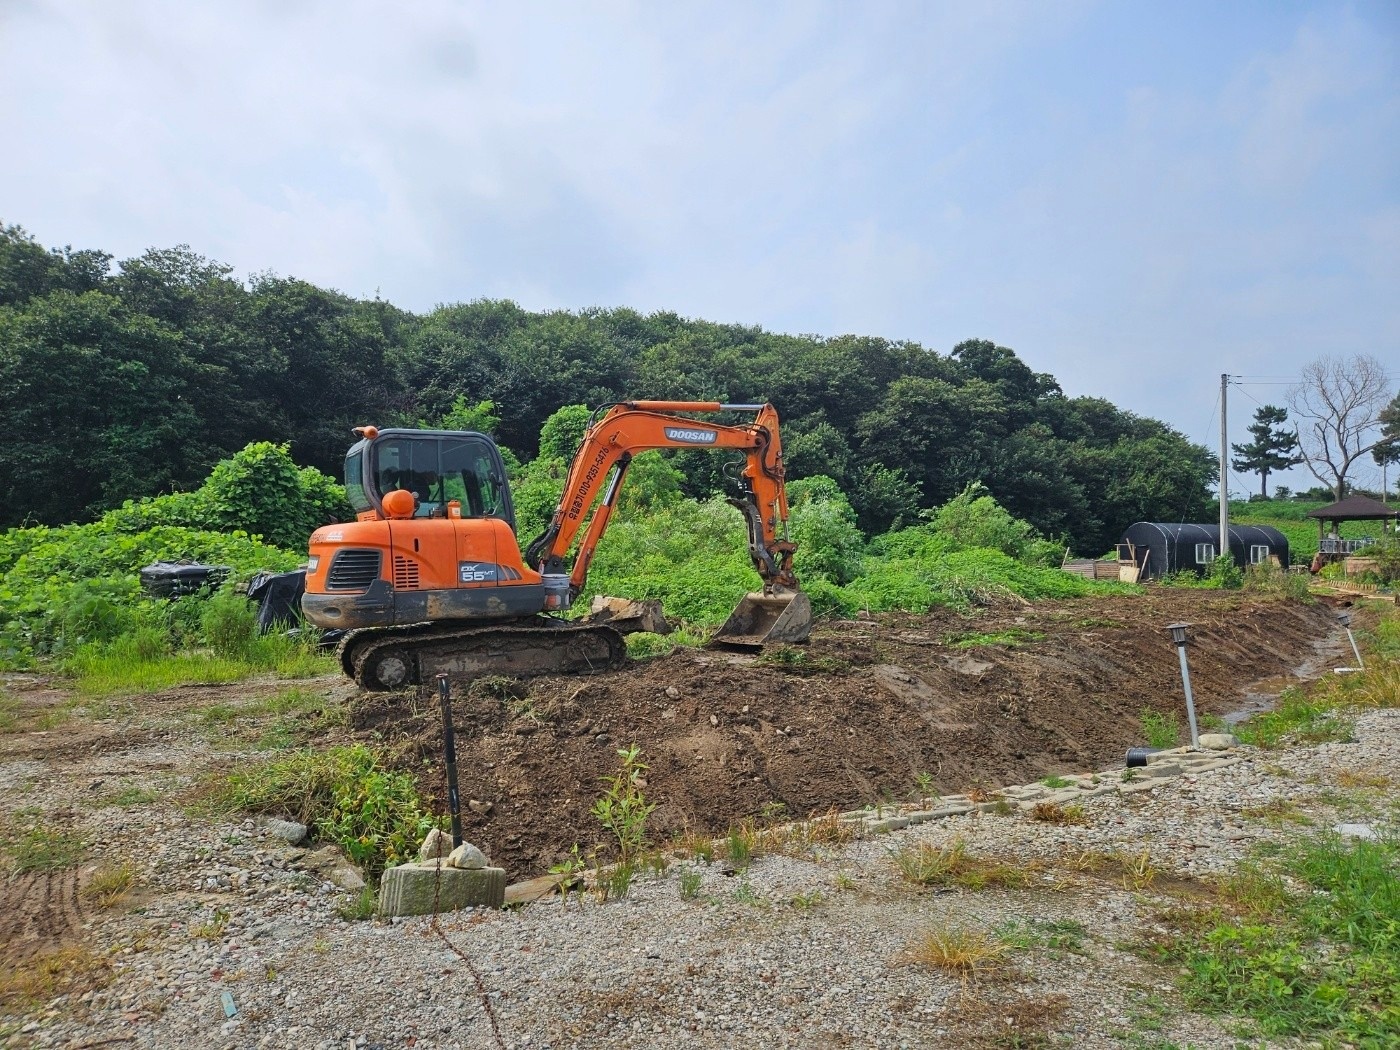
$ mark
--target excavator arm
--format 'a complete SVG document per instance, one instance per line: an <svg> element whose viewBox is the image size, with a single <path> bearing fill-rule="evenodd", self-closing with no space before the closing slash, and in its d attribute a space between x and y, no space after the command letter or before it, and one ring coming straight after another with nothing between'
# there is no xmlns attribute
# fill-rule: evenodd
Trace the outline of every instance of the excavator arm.
<svg viewBox="0 0 1400 1050"><path fill-rule="evenodd" d="M608 525L629 464L637 452L666 448L732 448L745 452L741 498L729 500L744 514L748 529L750 556L764 584L764 595L798 590L791 563L795 545L785 538L788 513L777 412L770 404L727 404L716 402L631 401L616 404L588 428L566 478L562 495L547 530L527 547L526 562L544 574L565 574L567 553L583 530L569 580L571 594L576 596L583 588L596 547ZM739 410L756 413L752 423L731 426L704 422L674 414ZM589 511L601 487L604 496L590 518Z"/></svg>

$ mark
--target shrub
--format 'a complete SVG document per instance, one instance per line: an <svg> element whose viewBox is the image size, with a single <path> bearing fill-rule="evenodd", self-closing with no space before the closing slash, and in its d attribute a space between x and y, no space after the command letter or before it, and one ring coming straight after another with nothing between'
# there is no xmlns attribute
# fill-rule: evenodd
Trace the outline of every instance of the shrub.
<svg viewBox="0 0 1400 1050"><path fill-rule="evenodd" d="M846 584L859 573L864 542L856 523L855 512L832 479L821 475L792 483L789 492L790 518L790 538L799 545L794 560L795 571L805 585L820 579L837 584Z"/></svg>
<svg viewBox="0 0 1400 1050"><path fill-rule="evenodd" d="M1030 524L1013 516L1000 505L980 482L972 482L958 495L931 514L932 529L948 540L955 549L986 548L997 550L1011 557L1043 564L1058 564L1062 545L1040 538Z"/></svg>
<svg viewBox="0 0 1400 1050"><path fill-rule="evenodd" d="M287 446L257 441L217 465L205 483L196 492L168 494L139 501L129 501L102 516L99 522L117 532L139 533L157 526L173 526L212 531L240 531L260 537L270 544L290 550L305 551L310 533L322 524L354 517L341 484L314 468L298 468L292 460Z"/></svg>
<svg viewBox="0 0 1400 1050"><path fill-rule="evenodd" d="M240 529L263 538L267 543L290 550L304 551L310 534L321 524L353 517L340 485L313 468L298 468L292 460L287 446L257 441L216 466L199 493L205 502L209 525L221 529Z"/></svg>
<svg viewBox="0 0 1400 1050"><path fill-rule="evenodd" d="M218 811L244 810L292 818L311 827L317 836L337 843L373 880L387 867L409 860L426 834L441 821L424 812L411 775L387 768L370 748L358 744L324 751L298 751L278 759L235 770L210 801Z"/></svg>
<svg viewBox="0 0 1400 1050"><path fill-rule="evenodd" d="M189 560L226 565L243 574L262 569L286 570L296 567L302 556L271 547L236 531L228 534L167 525L155 526L136 533L126 532L105 520L89 524L14 530L0 537L0 562L8 555L13 558L0 576L0 664L22 666L37 655L69 652L86 643L108 641L143 626L161 626L176 643L187 640L195 625L197 603L187 600L167 602L142 598L138 570L152 562Z"/></svg>

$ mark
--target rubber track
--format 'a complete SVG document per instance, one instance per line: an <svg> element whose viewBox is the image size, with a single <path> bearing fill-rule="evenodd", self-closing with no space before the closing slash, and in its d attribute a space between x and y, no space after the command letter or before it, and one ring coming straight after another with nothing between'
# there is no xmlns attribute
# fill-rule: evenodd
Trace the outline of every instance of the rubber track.
<svg viewBox="0 0 1400 1050"><path fill-rule="evenodd" d="M367 628L351 632L342 640L337 652L343 672L365 690L378 691L383 689L365 685L362 677L363 667L374 653L386 647L402 647L414 653L438 648L448 643L454 649L491 644L492 640L506 636L530 636L539 639L542 646L567 643L582 634L592 634L606 641L610 656L604 665L590 664L565 671L554 668L543 669L537 673L569 673L586 674L618 669L626 662L626 646L622 635L611 627L546 620L542 624L506 625L459 627L428 623L388 628Z"/></svg>

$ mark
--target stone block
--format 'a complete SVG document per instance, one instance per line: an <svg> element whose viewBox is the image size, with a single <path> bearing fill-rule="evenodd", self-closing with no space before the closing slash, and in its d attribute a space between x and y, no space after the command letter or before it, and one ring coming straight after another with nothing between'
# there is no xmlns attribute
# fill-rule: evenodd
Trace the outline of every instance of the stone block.
<svg viewBox="0 0 1400 1050"><path fill-rule="evenodd" d="M306 839L308 832L307 826L298 822L278 819L269 819L266 824L267 830L270 835L293 846L297 845Z"/></svg>
<svg viewBox="0 0 1400 1050"><path fill-rule="evenodd" d="M438 867L437 860L403 865L385 870L381 884L379 906L382 915L432 915L436 901L436 911L440 913L468 907L503 907L506 882L505 869L492 867L473 869Z"/></svg>
<svg viewBox="0 0 1400 1050"><path fill-rule="evenodd" d="M1212 757L1193 761L1185 766L1185 771L1189 773L1195 773L1228 767L1239 763L1242 759L1236 758Z"/></svg>
<svg viewBox="0 0 1400 1050"><path fill-rule="evenodd" d="M866 825L867 831L873 834L886 833L905 828L909 826L911 822L907 817L899 816L889 816L882 818L872 819Z"/></svg>
<svg viewBox="0 0 1400 1050"><path fill-rule="evenodd" d="M1228 750L1238 745L1239 741L1233 734L1223 733L1209 733L1199 735L1198 740L1202 748L1214 751Z"/></svg>
<svg viewBox="0 0 1400 1050"><path fill-rule="evenodd" d="M1151 776L1159 778L1178 776L1183 770L1183 766L1175 762L1170 763L1152 763L1149 767Z"/></svg>
<svg viewBox="0 0 1400 1050"><path fill-rule="evenodd" d="M1149 765L1174 761L1190 751L1189 747L1184 746L1182 747L1168 749L1152 752L1146 756L1146 760Z"/></svg>

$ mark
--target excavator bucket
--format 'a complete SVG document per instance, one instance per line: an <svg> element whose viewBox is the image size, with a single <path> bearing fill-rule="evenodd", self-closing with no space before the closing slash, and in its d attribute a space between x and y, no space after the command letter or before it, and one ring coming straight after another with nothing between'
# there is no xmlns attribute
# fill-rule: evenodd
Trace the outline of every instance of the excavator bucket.
<svg viewBox="0 0 1400 1050"><path fill-rule="evenodd" d="M711 641L715 645L754 650L760 649L768 642L803 643L809 639L812 623L811 600L802 591L792 591L779 594L750 593L746 595Z"/></svg>

